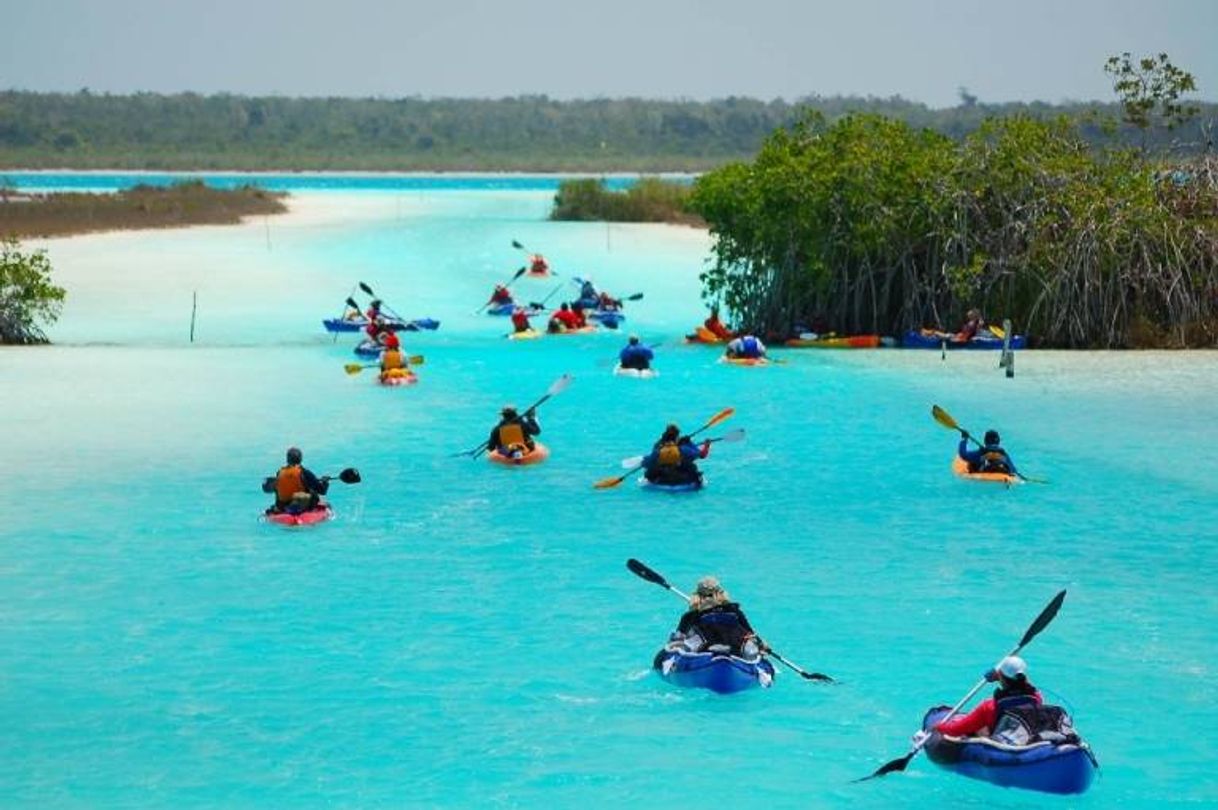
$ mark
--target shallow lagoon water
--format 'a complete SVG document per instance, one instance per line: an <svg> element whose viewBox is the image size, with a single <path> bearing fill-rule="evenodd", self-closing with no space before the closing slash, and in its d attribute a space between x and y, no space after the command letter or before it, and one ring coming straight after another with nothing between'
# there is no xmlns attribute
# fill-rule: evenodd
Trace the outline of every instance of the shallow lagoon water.
<svg viewBox="0 0 1218 810"><path fill-rule="evenodd" d="M1025 651L1035 680L1068 703L1104 767L1089 795L1052 801L1071 808L1218 803L1211 772L1218 725L1214 679L1218 605L1210 580L1218 541L1215 354L1021 352L1014 381L1001 378L995 356L902 352L785 352L786 365L756 369L720 366L713 350L677 342L701 311L695 292L707 238L684 228L545 223L546 191L469 188L297 194L297 214L243 226L87 237L49 243L60 279L73 292L52 348L0 351L0 452L10 471L3 501L0 795L4 806L652 806L711 790L718 801L776 806L1044 806L1047 798L953 778L919 758L905 774L858 786L848 782L904 752L926 706L959 698L1061 587L1070 593L1057 621ZM717 573L767 639L788 658L843 681L835 687L808 685L782 669L774 689L727 698L672 689L648 672L651 657L682 609L677 599L625 571L634 555L688 589L701 574ZM563 274L591 275L618 293L646 291L628 326L660 346L657 380L613 378L609 369L621 335L506 342L504 320L470 314L492 285L520 264L510 239L544 250ZM441 318L441 331L407 338L407 351L426 355L419 386L391 390L343 373L353 338L331 342L319 325L361 278L407 315ZM749 440L717 447L705 464L709 489L687 498L589 487L649 444L670 418L692 427L729 404ZM319 473L357 465L365 483L331 490L338 519L309 531L262 524L260 483L292 442ZM564 371L577 380L540 412L551 461L526 471L449 457L483 439L502 403L528 404ZM997 425L1023 470L1052 482L1006 489L955 480L947 469L956 441L928 416L937 402L975 432ZM191 290L199 289L198 343L186 344ZM550 286L521 280L525 299L543 296Z"/></svg>

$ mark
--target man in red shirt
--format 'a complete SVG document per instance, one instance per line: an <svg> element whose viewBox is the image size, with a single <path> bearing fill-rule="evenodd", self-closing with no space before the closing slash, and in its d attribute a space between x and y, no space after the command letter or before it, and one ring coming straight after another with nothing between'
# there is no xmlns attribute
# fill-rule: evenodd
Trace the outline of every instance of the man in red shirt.
<svg viewBox="0 0 1218 810"><path fill-rule="evenodd" d="M550 332L567 331L580 328L582 319L579 315L572 311L569 305L564 302L559 309L553 313L549 321L548 328Z"/></svg>
<svg viewBox="0 0 1218 810"><path fill-rule="evenodd" d="M988 736L995 728L1004 711L1026 705L1041 705L1042 695L1027 679L1025 662L1017 656L1009 656L1001 661L997 668L986 673L986 680L992 682L997 681L999 685L992 697L982 702L968 714L947 719L937 724L933 729L943 734L957 737Z"/></svg>
<svg viewBox="0 0 1218 810"><path fill-rule="evenodd" d="M513 311L511 315L511 320L515 332L519 333L529 331L531 327L527 311L522 307L517 306Z"/></svg>

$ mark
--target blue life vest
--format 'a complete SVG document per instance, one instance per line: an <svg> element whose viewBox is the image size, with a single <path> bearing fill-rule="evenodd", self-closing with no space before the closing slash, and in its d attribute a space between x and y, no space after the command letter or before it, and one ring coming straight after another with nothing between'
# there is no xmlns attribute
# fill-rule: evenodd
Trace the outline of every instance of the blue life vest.
<svg viewBox="0 0 1218 810"><path fill-rule="evenodd" d="M759 344L755 337L751 336L742 337L742 345L741 356L748 358L754 358L759 357L761 353Z"/></svg>

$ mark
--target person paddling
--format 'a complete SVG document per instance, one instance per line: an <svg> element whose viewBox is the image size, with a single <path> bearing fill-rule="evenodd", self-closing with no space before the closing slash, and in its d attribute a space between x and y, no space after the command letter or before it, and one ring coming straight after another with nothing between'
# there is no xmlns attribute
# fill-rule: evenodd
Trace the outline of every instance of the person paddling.
<svg viewBox="0 0 1218 810"><path fill-rule="evenodd" d="M761 359L766 357L766 347L760 339L752 335L745 335L732 339L727 345L725 355L730 359Z"/></svg>
<svg viewBox="0 0 1218 810"><path fill-rule="evenodd" d="M497 284L487 304L493 306L509 305L515 302L510 292L504 284Z"/></svg>
<svg viewBox="0 0 1218 810"><path fill-rule="evenodd" d="M550 333L568 331L580 328L581 324L581 317L573 311L568 303L564 302L559 309L552 314L549 320L547 329Z"/></svg>
<svg viewBox="0 0 1218 810"><path fill-rule="evenodd" d="M549 266L547 261L543 255L539 254L532 254L530 257L529 274L535 276L544 276L549 274Z"/></svg>
<svg viewBox="0 0 1218 810"><path fill-rule="evenodd" d="M584 280L581 282L580 293L576 302L583 308L594 309L598 306L600 299L600 294L591 280Z"/></svg>
<svg viewBox="0 0 1218 810"><path fill-rule="evenodd" d="M973 438L969 432L960 428L961 438L958 448L958 456L966 462L971 473L995 473L1018 476L1019 474L1010 456L1001 446L1001 439L999 433L993 429L985 431L983 447L970 451L968 442Z"/></svg>
<svg viewBox="0 0 1218 810"><path fill-rule="evenodd" d="M541 434L541 429L536 417L535 411L531 409L522 416L518 414L514 406L509 405L502 408L500 421L491 431L487 445L490 449L504 456L518 456L534 450L536 444L532 438Z"/></svg>
<svg viewBox="0 0 1218 810"><path fill-rule="evenodd" d="M631 335L628 340L628 344L619 352L619 366L624 369L647 370L651 368L651 362L654 357L654 352L650 347L642 345L637 335Z"/></svg>
<svg viewBox="0 0 1218 810"><path fill-rule="evenodd" d="M690 652L723 652L750 659L769 651L768 645L758 636L738 603L732 601L717 579L713 577L703 577L698 583L689 600L689 608L682 616L669 641L669 647L679 647Z"/></svg>
<svg viewBox="0 0 1218 810"><path fill-rule="evenodd" d="M262 485L262 492L275 494L275 503L266 510L267 514L282 513L296 514L324 507L320 499L328 492L330 476L317 477L302 465L302 451L294 446L286 451L286 465L279 469L275 476L266 478Z"/></svg>
<svg viewBox="0 0 1218 810"><path fill-rule="evenodd" d="M511 321L513 325L514 332L518 333L530 331L532 327L529 320L529 311L522 307L516 306L511 314Z"/></svg>
<svg viewBox="0 0 1218 810"><path fill-rule="evenodd" d="M703 326L716 337L722 340L727 341L732 339L734 335L720 319L718 307L713 307L709 316L704 322Z"/></svg>
<svg viewBox="0 0 1218 810"><path fill-rule="evenodd" d="M980 311L974 308L969 310L966 314L966 319L959 330L951 339L956 342L967 342L978 336L981 331L987 329L985 322Z"/></svg>
<svg viewBox="0 0 1218 810"><path fill-rule="evenodd" d="M934 730L947 735L958 737L982 736L987 737L997 730L1004 715L1026 707L1039 707L1043 701L1041 694L1027 678L1027 666L1024 660L1017 656L1008 656L1001 661L996 669L987 672L985 678L989 682L995 682L999 684L991 697L983 701L966 715L946 719L934 726Z"/></svg>
<svg viewBox="0 0 1218 810"><path fill-rule="evenodd" d="M408 366L408 361L401 347L400 340L396 334L390 332L385 335L384 343L385 349L381 354L380 365L380 377L381 381L396 377L406 377L411 375Z"/></svg>
<svg viewBox="0 0 1218 810"><path fill-rule="evenodd" d="M615 312L621 310L623 306L623 300L614 298L605 291L601 291L598 297L598 301L596 306L600 311Z"/></svg>
<svg viewBox="0 0 1218 810"><path fill-rule="evenodd" d="M684 436L677 425L669 424L658 441L654 444L651 452L643 458L642 464L645 479L652 483L671 486L698 483L702 483L702 474L697 466L697 461L708 457L710 449L710 441L704 441L701 446L695 445L689 436Z"/></svg>

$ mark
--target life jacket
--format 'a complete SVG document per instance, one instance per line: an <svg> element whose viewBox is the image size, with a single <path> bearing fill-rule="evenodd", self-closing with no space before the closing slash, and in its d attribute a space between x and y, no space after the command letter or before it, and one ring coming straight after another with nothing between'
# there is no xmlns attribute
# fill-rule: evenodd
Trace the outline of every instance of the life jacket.
<svg viewBox="0 0 1218 810"><path fill-rule="evenodd" d="M498 289L493 292L491 299L493 302L501 304L504 303L511 303L513 299L510 293L507 289Z"/></svg>
<svg viewBox="0 0 1218 810"><path fill-rule="evenodd" d="M401 369L406 367L405 359L400 349L388 349L382 353L381 362L381 367L382 371L388 371L394 369Z"/></svg>
<svg viewBox="0 0 1218 810"><path fill-rule="evenodd" d="M1010 474L1010 463L1006 452L1000 448L982 447L979 472L992 473Z"/></svg>
<svg viewBox="0 0 1218 810"><path fill-rule="evenodd" d="M1036 704L1033 700L1030 704L1022 704L1003 711L996 722L991 738L1006 745L1021 746L1044 742L1059 744L1078 744L1080 739L1075 731L1069 714L1061 707Z"/></svg>
<svg viewBox="0 0 1218 810"><path fill-rule="evenodd" d="M748 634L740 620L736 603L720 604L703 612L698 616L695 629L705 642L707 647L718 644L729 646L734 654L738 652Z"/></svg>
<svg viewBox="0 0 1218 810"><path fill-rule="evenodd" d="M754 358L760 356L761 352L760 346L756 338L752 336L747 336L742 338L741 351L741 356L748 358Z"/></svg>
<svg viewBox="0 0 1218 810"><path fill-rule="evenodd" d="M664 467L679 467L682 463L682 455L678 443L674 441L669 441L661 444L657 451L656 458L657 466Z"/></svg>
<svg viewBox="0 0 1218 810"><path fill-rule="evenodd" d="M510 422L505 424L501 424L498 429L499 445L504 448L511 449L520 449L527 446L525 433L521 424L517 422Z"/></svg>
<svg viewBox="0 0 1218 810"><path fill-rule="evenodd" d="M538 256L533 259L531 263L530 272L536 274L545 274L548 270L548 264L544 258Z"/></svg>
<svg viewBox="0 0 1218 810"><path fill-rule="evenodd" d="M304 482L303 469L300 465L282 467L277 473L275 487L277 503L289 503L297 493L308 492Z"/></svg>
<svg viewBox="0 0 1218 810"><path fill-rule="evenodd" d="M522 308L513 312L511 316L511 321L516 331L524 331L531 327L527 314Z"/></svg>

